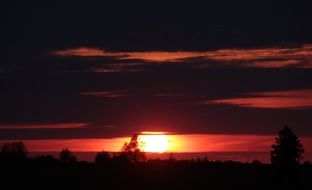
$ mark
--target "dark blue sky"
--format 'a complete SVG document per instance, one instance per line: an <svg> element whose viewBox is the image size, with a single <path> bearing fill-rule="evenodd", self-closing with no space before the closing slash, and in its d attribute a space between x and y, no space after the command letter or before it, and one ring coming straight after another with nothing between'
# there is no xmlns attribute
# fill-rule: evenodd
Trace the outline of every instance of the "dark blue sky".
<svg viewBox="0 0 312 190"><path fill-rule="evenodd" d="M302 135L311 136L312 94L312 14L308 1L229 1L221 0L199 1L127 1L115 0L102 2L78 1L55 2L37 1L9 1L1 3L0 60L0 139L77 138L112 137L131 134L138 131L170 131L178 133L251 134L274 134L284 125L289 125Z"/></svg>

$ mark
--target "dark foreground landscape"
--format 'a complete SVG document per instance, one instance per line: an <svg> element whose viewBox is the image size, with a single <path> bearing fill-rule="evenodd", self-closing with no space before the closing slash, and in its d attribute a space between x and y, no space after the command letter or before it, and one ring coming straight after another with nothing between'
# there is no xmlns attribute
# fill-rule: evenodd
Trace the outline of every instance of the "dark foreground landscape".
<svg viewBox="0 0 312 190"><path fill-rule="evenodd" d="M206 160L196 161L156 160L150 160L145 162L135 163L128 162L115 158L103 163L74 162L70 163L63 163L50 157L43 157L35 159L29 160L23 163L14 164L1 163L1 189L49 189L53 190L62 189L158 189L308 189L312 188L311 178L312 174L312 168L311 164L299 165L293 168L284 169L278 168L268 164L261 164L257 162L250 164L245 164L237 162L210 162Z"/></svg>
<svg viewBox="0 0 312 190"><path fill-rule="evenodd" d="M271 164L264 164L257 160L247 163L231 161L210 161L207 159L176 160L172 154L168 159L163 160L157 159L147 159L145 152L140 149L138 138L139 134L134 134L129 142L125 143L120 152L112 155L107 152L98 152L95 157L93 162L79 161L74 153L68 149L64 149L59 153L58 157L51 155L45 155L29 156L27 149L23 142L12 142L3 144L0 153L1 189L6 189L10 190L19 189L49 189L53 190L64 189L175 189L283 189L304 189L308 190L312 189L311 177L312 175L312 167L311 162L307 161L301 164L300 161L303 157L304 149L299 139L287 125L280 132L276 139L276 143L272 145L271 158Z"/></svg>

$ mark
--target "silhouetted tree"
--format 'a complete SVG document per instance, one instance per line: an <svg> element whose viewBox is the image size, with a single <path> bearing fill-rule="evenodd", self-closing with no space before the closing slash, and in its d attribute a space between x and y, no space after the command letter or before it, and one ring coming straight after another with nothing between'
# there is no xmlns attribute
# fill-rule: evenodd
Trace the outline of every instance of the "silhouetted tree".
<svg viewBox="0 0 312 190"><path fill-rule="evenodd" d="M23 142L19 141L21 142L17 142L7 143L3 144L1 149L0 156L1 159L12 162L15 161L22 161L27 159L27 157L28 153L26 147Z"/></svg>
<svg viewBox="0 0 312 190"><path fill-rule="evenodd" d="M64 149L60 152L59 156L59 160L64 163L72 163L77 161L77 157L68 149L66 149L68 148Z"/></svg>
<svg viewBox="0 0 312 190"><path fill-rule="evenodd" d="M98 164L102 165L103 164L107 164L110 160L110 154L109 156L108 152L102 151L100 152L98 152L95 158L95 163Z"/></svg>
<svg viewBox="0 0 312 190"><path fill-rule="evenodd" d="M122 154L124 154L127 158L129 160L132 162L136 162L145 161L146 159L145 152L141 151L140 146L142 142L139 142L138 140L139 134L134 134L131 139L129 143L126 142L121 149Z"/></svg>
<svg viewBox="0 0 312 190"><path fill-rule="evenodd" d="M287 126L286 126L280 131L279 132L278 136L276 139L276 143L272 145L271 158L271 160L272 164L283 165L291 165L299 163L299 162L302 158L302 156L304 152L303 146L299 139L291 129Z"/></svg>

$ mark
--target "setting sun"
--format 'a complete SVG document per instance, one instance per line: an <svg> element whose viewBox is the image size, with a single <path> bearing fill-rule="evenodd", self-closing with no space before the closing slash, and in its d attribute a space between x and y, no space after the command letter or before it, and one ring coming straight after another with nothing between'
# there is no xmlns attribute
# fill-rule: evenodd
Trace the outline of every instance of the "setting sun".
<svg viewBox="0 0 312 190"><path fill-rule="evenodd" d="M139 141L142 142L142 148L144 152L151 152L158 153L162 153L166 151L168 147L168 139L166 135L162 133L158 132L145 132L140 135L139 136Z"/></svg>

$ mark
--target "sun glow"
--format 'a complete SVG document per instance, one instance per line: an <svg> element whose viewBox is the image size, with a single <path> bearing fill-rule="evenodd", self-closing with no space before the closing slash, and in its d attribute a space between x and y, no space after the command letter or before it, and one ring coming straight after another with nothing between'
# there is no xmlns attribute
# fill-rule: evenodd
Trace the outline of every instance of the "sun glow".
<svg viewBox="0 0 312 190"><path fill-rule="evenodd" d="M166 151L168 147L168 140L167 136L163 133L159 132L145 132L140 135L139 136L138 140L142 143L141 148L142 148L144 152L151 152L158 153L162 153Z"/></svg>

